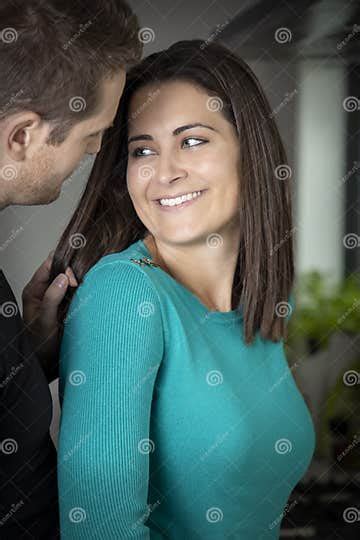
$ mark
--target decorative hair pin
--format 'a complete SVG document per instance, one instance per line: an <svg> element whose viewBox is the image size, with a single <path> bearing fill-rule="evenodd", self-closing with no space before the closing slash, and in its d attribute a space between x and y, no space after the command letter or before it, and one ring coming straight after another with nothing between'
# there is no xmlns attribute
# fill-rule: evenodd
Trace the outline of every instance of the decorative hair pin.
<svg viewBox="0 0 360 540"><path fill-rule="evenodd" d="M142 266L142 265L146 265L154 267L158 267L161 266L157 264L147 257L142 257L144 258L138 259L130 258L131 261Z"/></svg>

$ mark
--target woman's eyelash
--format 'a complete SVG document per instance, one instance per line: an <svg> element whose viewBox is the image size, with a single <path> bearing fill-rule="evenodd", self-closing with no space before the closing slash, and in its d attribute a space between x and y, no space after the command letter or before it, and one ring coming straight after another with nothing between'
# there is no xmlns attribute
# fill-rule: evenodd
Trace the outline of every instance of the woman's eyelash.
<svg viewBox="0 0 360 540"><path fill-rule="evenodd" d="M137 148L131 152L131 156L136 158L137 157L144 157L144 154L139 154L138 152L145 150L149 150L148 148L140 147Z"/></svg>
<svg viewBox="0 0 360 540"><path fill-rule="evenodd" d="M201 145L203 143L208 142L207 140L196 137L189 137L185 139L184 138L183 143L184 143L188 141L189 140L193 140L198 141L201 143L199 144L193 145L196 146Z"/></svg>
<svg viewBox="0 0 360 540"><path fill-rule="evenodd" d="M188 146L188 148L192 148L194 146L199 146L204 143L209 142L205 139L203 139L196 137L188 137L182 141L182 145L183 144L188 141L191 140L199 141L199 143L191 146ZM131 154L132 157L146 157L144 156L146 155L142 154L137 153L140 152L144 150L150 150L149 148L145 147L139 147L135 149L134 150Z"/></svg>

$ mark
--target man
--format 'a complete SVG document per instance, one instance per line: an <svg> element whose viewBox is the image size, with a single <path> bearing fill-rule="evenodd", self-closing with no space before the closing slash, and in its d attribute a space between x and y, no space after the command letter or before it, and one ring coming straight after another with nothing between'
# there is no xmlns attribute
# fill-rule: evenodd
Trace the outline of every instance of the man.
<svg viewBox="0 0 360 540"><path fill-rule="evenodd" d="M72 173L86 154L95 154L100 150L103 133L113 122L124 86L127 68L140 59L143 46L138 38L138 23L127 4L121 0L26 0L1 0L0 12L0 210L12 205L34 205L51 203L59 197L62 184ZM4 274L0 273L0 538L45 539L59 538L56 462L56 451L49 434L52 411L52 403L48 383L57 376L58 346L57 309L68 287L78 285L70 267L49 285L50 256L39 268L23 291L23 322L14 296Z"/></svg>

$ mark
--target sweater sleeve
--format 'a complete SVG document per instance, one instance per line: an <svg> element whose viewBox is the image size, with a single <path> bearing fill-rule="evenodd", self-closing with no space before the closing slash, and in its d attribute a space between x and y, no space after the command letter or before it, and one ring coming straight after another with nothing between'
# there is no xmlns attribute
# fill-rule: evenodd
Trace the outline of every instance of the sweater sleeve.
<svg viewBox="0 0 360 540"><path fill-rule="evenodd" d="M145 524L149 511L147 503L149 472L149 453L157 450L149 437L151 408L155 380L163 355L163 329L160 304L156 291L144 272L134 264L116 261L101 264L91 269L77 290L67 315L61 348L60 365L60 402L62 406L58 451L58 475L61 536L62 540L117 539L150 539L150 530Z"/></svg>

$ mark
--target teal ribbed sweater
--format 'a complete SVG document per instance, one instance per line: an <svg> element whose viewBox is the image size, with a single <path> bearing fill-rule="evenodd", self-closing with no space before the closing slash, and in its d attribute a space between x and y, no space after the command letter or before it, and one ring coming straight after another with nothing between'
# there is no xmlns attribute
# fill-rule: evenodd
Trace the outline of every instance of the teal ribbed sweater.
<svg viewBox="0 0 360 540"><path fill-rule="evenodd" d="M315 448L315 432L309 411L295 383L284 354L283 342L276 343L257 337L251 346L245 346L242 336L242 317L240 311L212 312L192 293L160 268L136 263L131 260L151 256L145 244L140 239L121 252L104 256L88 272L75 294L68 313L61 347L60 370L60 402L62 406L58 453L58 473L62 540L120 540L124 539L219 540L227 539L252 540L278 539L282 513L291 491L306 472Z"/></svg>

